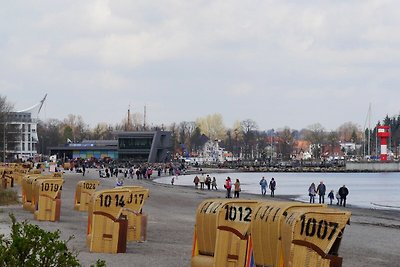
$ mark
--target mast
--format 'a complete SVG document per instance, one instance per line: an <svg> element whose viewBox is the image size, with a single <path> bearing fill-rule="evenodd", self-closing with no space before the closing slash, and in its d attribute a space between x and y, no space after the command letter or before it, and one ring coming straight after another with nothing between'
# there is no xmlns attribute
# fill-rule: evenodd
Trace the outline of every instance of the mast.
<svg viewBox="0 0 400 267"><path fill-rule="evenodd" d="M368 131L367 138L368 138L367 145L368 143L367 148L368 146L367 155L370 156L371 154L371 140L370 136L371 130L371 103L369 103L369 106L366 119L364 126L364 135L363 133L364 139L364 159L366 155L366 154L365 129L368 129ZM368 121L368 128L366 128L367 123Z"/></svg>
<svg viewBox="0 0 400 267"><path fill-rule="evenodd" d="M146 130L146 104L144 107L144 113L143 126L143 130Z"/></svg>
<svg viewBox="0 0 400 267"><path fill-rule="evenodd" d="M371 153L371 148L370 150L371 142L370 134L371 132L371 105L372 105L370 102L369 106L368 115L369 123L368 130L369 128L368 133L368 155L372 154Z"/></svg>

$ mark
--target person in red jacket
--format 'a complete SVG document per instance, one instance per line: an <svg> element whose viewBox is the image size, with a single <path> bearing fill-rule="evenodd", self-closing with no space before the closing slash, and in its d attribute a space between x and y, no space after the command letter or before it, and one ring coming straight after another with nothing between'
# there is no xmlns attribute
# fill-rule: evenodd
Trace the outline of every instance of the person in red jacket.
<svg viewBox="0 0 400 267"><path fill-rule="evenodd" d="M231 191L232 185L230 177L227 177L226 181L224 185L225 188L227 192L226 193L226 198L231 198Z"/></svg>

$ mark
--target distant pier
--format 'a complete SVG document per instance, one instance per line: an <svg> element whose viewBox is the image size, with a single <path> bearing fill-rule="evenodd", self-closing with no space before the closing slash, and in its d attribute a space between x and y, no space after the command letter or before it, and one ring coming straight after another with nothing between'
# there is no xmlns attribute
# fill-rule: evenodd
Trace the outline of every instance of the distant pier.
<svg viewBox="0 0 400 267"><path fill-rule="evenodd" d="M398 162L347 162L345 167L346 171L352 172L355 171L376 172L400 172L400 163Z"/></svg>

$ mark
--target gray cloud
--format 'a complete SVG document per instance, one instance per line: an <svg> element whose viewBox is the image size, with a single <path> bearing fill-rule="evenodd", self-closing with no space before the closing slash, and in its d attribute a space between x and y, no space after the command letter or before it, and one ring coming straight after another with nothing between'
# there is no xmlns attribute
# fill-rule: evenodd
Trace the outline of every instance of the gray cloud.
<svg viewBox="0 0 400 267"><path fill-rule="evenodd" d="M91 125L101 122L115 123L121 121L130 104L134 112L143 112L143 106L147 105L149 123L158 124L194 120L198 117L217 112L222 114L228 127L232 126L235 120L252 118L264 129L288 126L299 129L317 122L332 130L346 121L364 124L369 102L373 105L374 120L382 119L387 113L391 116L399 113L397 100L400 96L398 75L400 54L400 36L397 32L400 22L396 12L400 4L395 1L221 1L160 1L144 2L100 1L41 1L37 2L15 1L3 3L0 15L0 93L5 95L20 109L30 106L40 100L45 93L49 94L44 117L63 119L70 113L80 115Z"/></svg>

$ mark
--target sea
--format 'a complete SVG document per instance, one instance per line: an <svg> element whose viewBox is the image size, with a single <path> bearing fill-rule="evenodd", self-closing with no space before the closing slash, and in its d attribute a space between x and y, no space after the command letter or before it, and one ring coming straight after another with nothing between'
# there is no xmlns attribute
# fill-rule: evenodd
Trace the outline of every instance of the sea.
<svg viewBox="0 0 400 267"><path fill-rule="evenodd" d="M400 211L400 173L395 172L385 173L292 173L282 172L276 173L270 172L266 173L256 172L233 172L231 173L206 173L212 177L216 177L218 189L222 191L225 179L229 176L234 183L238 178L241 184L241 191L246 193L261 194L259 182L263 176L269 182L273 176L276 181L276 188L275 195L290 195L292 199L303 202L309 202L308 189L313 181L317 187L321 180L325 183L327 192L325 198L325 203L329 203L327 196L330 190L334 190L335 194L341 186L346 185L349 191L347 199L347 206L351 206L364 208L397 210ZM174 184L185 186L194 186L193 181L195 175L181 175L176 178ZM158 183L171 184L171 177L163 177L154 180ZM318 195L315 200L318 201ZM333 203L336 204L336 198ZM269 189L266 193L269 194Z"/></svg>

